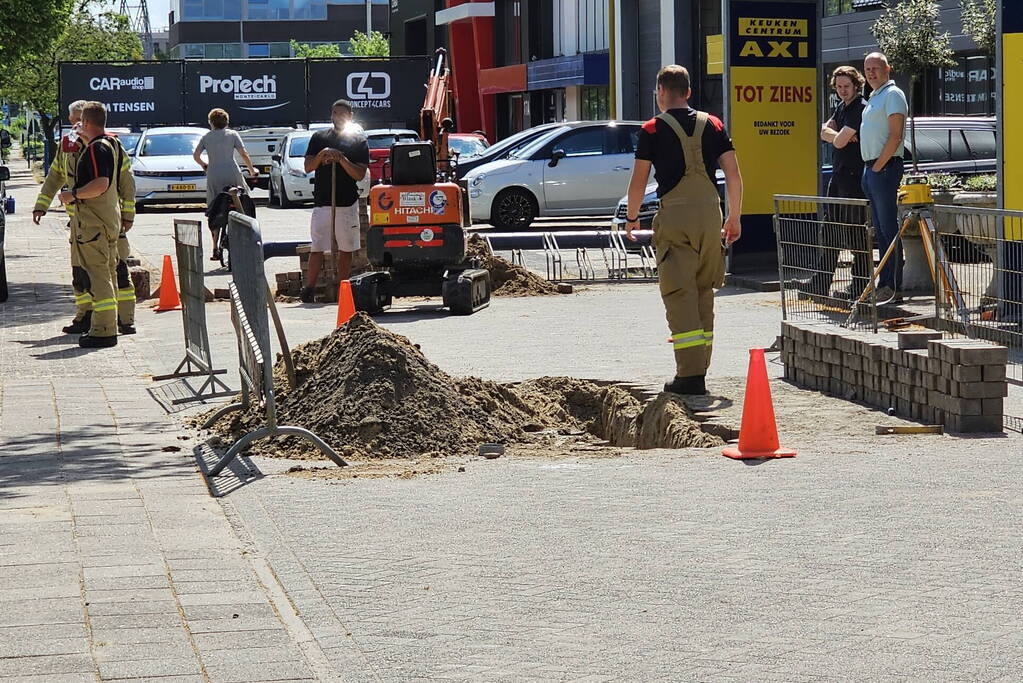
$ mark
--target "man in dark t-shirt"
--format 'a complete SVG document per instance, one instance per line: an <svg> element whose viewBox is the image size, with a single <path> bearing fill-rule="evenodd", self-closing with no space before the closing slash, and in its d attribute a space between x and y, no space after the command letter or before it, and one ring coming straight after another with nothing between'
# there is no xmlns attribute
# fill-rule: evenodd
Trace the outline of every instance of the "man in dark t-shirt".
<svg viewBox="0 0 1023 683"><path fill-rule="evenodd" d="M306 284L301 293L302 302L309 303L313 301L316 282L322 266L324 252L333 252L335 240L337 247L337 271L339 280L349 279L352 254L360 248L360 224L358 208L358 181L363 179L368 169L369 157L367 138L358 127L352 124L352 106L345 100L338 100L332 106L332 127L315 132L311 137L305 157L305 171L314 173L314 209L311 218L311 245Z"/></svg>
<svg viewBox="0 0 1023 683"><path fill-rule="evenodd" d="M638 228L638 214L652 165L661 204L653 222L658 278L675 358L675 379L665 384L665 391L685 395L706 395L705 376L710 363L714 332L714 287L722 287L724 276L724 249L740 237L742 183L735 151L720 119L687 106L691 95L689 73L683 66L672 65L662 68L657 77L657 101L661 114L642 126L628 192L626 237L635 240L632 232ZM723 219L715 175L719 164L726 176L728 215Z"/></svg>
<svg viewBox="0 0 1023 683"><path fill-rule="evenodd" d="M864 211L860 206L836 205L828 208L830 223L819 235L820 250L810 278L799 283L799 288L814 295L847 299L858 297L868 283L872 262L872 255L868 253L866 236ZM864 198L862 183L864 164L861 156L859 134L863 110L867 103L861 94L864 79L858 70L850 66L840 66L834 70L830 84L841 100L833 115L821 128L821 140L832 145L832 175L828 183L827 196L838 198ZM849 249L854 256L852 280L848 287L831 295L830 291L841 249Z"/></svg>
<svg viewBox="0 0 1023 683"><path fill-rule="evenodd" d="M679 140L662 118L654 118L644 123L639 136L635 157L653 164L658 198L663 197L676 187L685 174L685 158ZM701 137L703 159L708 178L715 180L721 155L735 148L720 119L713 115L709 115ZM693 134L697 121L697 110L689 107L674 109L669 109L666 113L676 118L687 135Z"/></svg>

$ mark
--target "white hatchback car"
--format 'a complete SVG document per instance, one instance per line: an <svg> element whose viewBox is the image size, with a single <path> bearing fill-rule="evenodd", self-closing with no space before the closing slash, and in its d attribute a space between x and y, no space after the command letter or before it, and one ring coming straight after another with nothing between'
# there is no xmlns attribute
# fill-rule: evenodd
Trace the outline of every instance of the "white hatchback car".
<svg viewBox="0 0 1023 683"><path fill-rule="evenodd" d="M604 121L583 124L575 123L556 127L504 159L479 166L464 176L469 188L471 218L475 222L488 222L502 229L524 229L540 216L611 215L629 183L636 146L642 122L628 121Z"/></svg>
<svg viewBox="0 0 1023 683"><path fill-rule="evenodd" d="M290 208L301 203L309 203L313 201L313 187L314 173L306 173L304 169L304 159L313 131L293 131L280 140L271 158L269 189L269 202L271 206L278 205L282 208ZM368 169L365 177L358 184L360 197L368 196L370 185L370 173Z"/></svg>
<svg viewBox="0 0 1023 683"><path fill-rule="evenodd" d="M194 160L192 155L201 138L207 133L208 129L196 127L160 127L150 129L144 132L132 152L132 170L136 186L136 210L150 204L206 204L206 174Z"/></svg>

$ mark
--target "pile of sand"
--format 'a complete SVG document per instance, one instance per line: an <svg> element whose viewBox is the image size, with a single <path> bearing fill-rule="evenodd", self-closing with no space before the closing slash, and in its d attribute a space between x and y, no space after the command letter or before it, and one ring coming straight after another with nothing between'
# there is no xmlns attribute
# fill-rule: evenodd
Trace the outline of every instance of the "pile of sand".
<svg viewBox="0 0 1023 683"><path fill-rule="evenodd" d="M293 351L298 387L290 389L281 360L274 367L278 424L309 428L346 457L363 459L462 456L475 454L482 443L530 443L538 433L553 430L613 446L668 447L702 447L722 444L720 438L703 433L681 400L665 395L644 407L634 396L620 388L569 378L546 377L518 384L499 384L472 377L454 378L427 360L418 347L407 339L377 326L365 313L357 313L351 321L328 336L300 346ZM324 458L311 444L291 437L257 441L251 448L254 454L301 459ZM264 415L255 405L248 412L231 414L214 426L219 435L233 439L264 424Z"/></svg>
<svg viewBox="0 0 1023 683"><path fill-rule="evenodd" d="M492 291L493 296L523 297L528 296L541 296L559 294L557 286L524 267L512 263L492 253L483 238L474 234L467 238L467 255L478 263L480 268L487 269L491 273Z"/></svg>

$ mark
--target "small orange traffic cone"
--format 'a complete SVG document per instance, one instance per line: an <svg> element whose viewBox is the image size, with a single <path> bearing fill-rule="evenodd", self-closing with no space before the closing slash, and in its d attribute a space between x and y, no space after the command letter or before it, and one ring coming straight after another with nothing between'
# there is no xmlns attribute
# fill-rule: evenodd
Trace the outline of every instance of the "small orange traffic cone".
<svg viewBox="0 0 1023 683"><path fill-rule="evenodd" d="M181 301L175 281L175 275L170 255L165 255L164 260L159 293L159 301L155 311L160 312L178 309L181 307Z"/></svg>
<svg viewBox="0 0 1023 683"><path fill-rule="evenodd" d="M738 448L730 447L723 449L722 453L727 457L735 459L757 459L793 457L797 454L794 449L780 448L763 348L750 349L750 358L740 431Z"/></svg>
<svg viewBox="0 0 1023 683"><path fill-rule="evenodd" d="M355 313L355 308L353 296L349 280L342 280L339 285L336 327L338 328L347 322Z"/></svg>

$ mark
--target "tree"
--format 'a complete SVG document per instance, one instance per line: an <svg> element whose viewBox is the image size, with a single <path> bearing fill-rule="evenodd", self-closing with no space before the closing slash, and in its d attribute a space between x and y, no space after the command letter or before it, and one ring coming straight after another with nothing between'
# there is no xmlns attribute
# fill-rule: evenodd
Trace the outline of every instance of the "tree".
<svg viewBox="0 0 1023 683"><path fill-rule="evenodd" d="M45 49L62 30L66 23L76 0L3 0L0 4L0 64L9 64L20 59L23 55Z"/></svg>
<svg viewBox="0 0 1023 683"><path fill-rule="evenodd" d="M341 51L337 44L331 43L326 43L313 47L306 43L299 43L293 39L290 41L292 51L295 57L303 58L310 57L343 57Z"/></svg>
<svg viewBox="0 0 1023 683"><path fill-rule="evenodd" d="M350 46L349 50L351 55L367 57L374 56L390 56L390 51L389 41L381 32L373 30L368 35L360 31L356 30L350 41Z"/></svg>
<svg viewBox="0 0 1023 683"><path fill-rule="evenodd" d="M916 82L928 68L955 65L949 32L939 33L939 8L936 0L903 0L897 4L889 6L870 28L880 49L886 56L893 69L897 72L906 74L909 78L910 131L913 149L917 149L915 130L912 119ZM913 167L915 174L919 169L914 150Z"/></svg>
<svg viewBox="0 0 1023 683"><path fill-rule="evenodd" d="M983 52L993 57L996 50L996 26L997 0L961 0L962 23L964 31Z"/></svg>
<svg viewBox="0 0 1023 683"><path fill-rule="evenodd" d="M127 16L112 12L95 15L89 12L76 12L59 33L44 49L27 53L10 65L0 64L0 94L13 101L23 102L39 113L49 151L52 159L57 108L58 63L62 61L81 60L134 60L143 58L140 37L132 30Z"/></svg>

